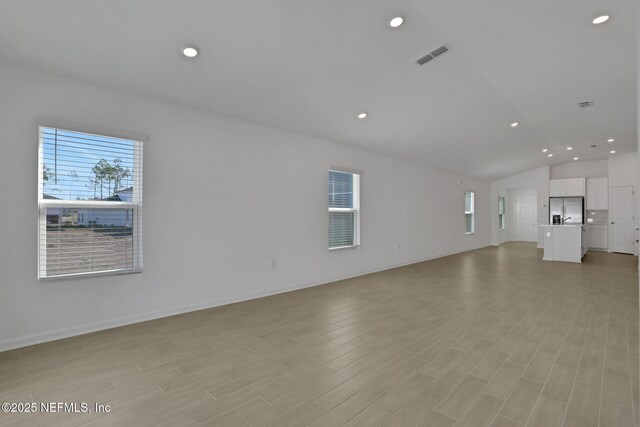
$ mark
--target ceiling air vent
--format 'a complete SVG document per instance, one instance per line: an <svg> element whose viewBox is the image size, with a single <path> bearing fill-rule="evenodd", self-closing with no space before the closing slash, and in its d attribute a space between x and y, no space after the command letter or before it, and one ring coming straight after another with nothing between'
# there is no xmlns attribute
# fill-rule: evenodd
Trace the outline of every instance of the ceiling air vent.
<svg viewBox="0 0 640 427"><path fill-rule="evenodd" d="M586 100L578 103L579 108L585 108L593 106L593 101L591 100Z"/></svg>
<svg viewBox="0 0 640 427"><path fill-rule="evenodd" d="M419 65L423 65L428 62L440 55L448 51L449 49L447 45L446 44L437 48L420 58L416 61Z"/></svg>

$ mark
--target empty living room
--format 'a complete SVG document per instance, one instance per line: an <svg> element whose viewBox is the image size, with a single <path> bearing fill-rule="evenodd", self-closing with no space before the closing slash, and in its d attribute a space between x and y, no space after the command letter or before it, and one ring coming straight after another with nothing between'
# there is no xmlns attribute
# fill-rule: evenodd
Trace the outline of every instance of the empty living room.
<svg viewBox="0 0 640 427"><path fill-rule="evenodd" d="M639 427L639 236L640 219L638 132L640 8L634 0L495 1L449 0L185 0L2 0L0 12L0 426L206 426Z"/></svg>

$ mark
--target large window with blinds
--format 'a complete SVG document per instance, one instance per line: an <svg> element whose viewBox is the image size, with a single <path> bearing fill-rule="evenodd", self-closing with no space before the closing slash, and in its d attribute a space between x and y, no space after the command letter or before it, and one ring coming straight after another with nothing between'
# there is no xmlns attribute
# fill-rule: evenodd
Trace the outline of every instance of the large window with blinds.
<svg viewBox="0 0 640 427"><path fill-rule="evenodd" d="M474 234L475 230L474 218L475 210L475 193L469 191L465 193L465 234Z"/></svg>
<svg viewBox="0 0 640 427"><path fill-rule="evenodd" d="M356 173L336 170L329 170L328 179L329 236L328 242L329 250L337 249L358 247L360 243L360 175Z"/></svg>
<svg viewBox="0 0 640 427"><path fill-rule="evenodd" d="M38 197L39 221L38 276L42 279L78 276L138 272L142 270L142 142L48 127L39 127L39 148Z"/></svg>
<svg viewBox="0 0 640 427"><path fill-rule="evenodd" d="M505 230L506 225L505 210L505 199L503 196L499 196L498 199L498 230L503 231L501 230Z"/></svg>

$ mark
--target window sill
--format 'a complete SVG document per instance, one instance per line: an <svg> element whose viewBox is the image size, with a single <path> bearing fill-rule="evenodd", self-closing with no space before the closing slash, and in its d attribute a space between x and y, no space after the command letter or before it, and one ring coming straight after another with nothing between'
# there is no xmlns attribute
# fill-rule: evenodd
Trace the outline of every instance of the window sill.
<svg viewBox="0 0 640 427"><path fill-rule="evenodd" d="M359 245L352 245L350 246L345 246L335 247L329 248L329 252L336 251L346 250L351 249L357 249L361 246Z"/></svg>
<svg viewBox="0 0 640 427"><path fill-rule="evenodd" d="M130 274L140 273L144 270L140 269L124 269L120 270L113 270L94 272L81 273L77 273L47 277L38 277L39 282L50 282L66 280L81 279L95 277L110 276Z"/></svg>
<svg viewBox="0 0 640 427"><path fill-rule="evenodd" d="M468 236L476 234L474 232L470 232L469 234L469 232L465 232L465 235L469 235Z"/></svg>

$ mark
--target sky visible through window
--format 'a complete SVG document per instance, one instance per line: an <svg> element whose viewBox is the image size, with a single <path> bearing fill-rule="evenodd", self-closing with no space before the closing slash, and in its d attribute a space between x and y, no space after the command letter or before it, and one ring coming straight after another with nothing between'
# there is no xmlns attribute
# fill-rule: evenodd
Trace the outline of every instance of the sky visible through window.
<svg viewBox="0 0 640 427"><path fill-rule="evenodd" d="M65 200L106 200L124 190L131 188L134 170L134 141L50 128L42 128L43 154L43 193L48 199L52 197Z"/></svg>

